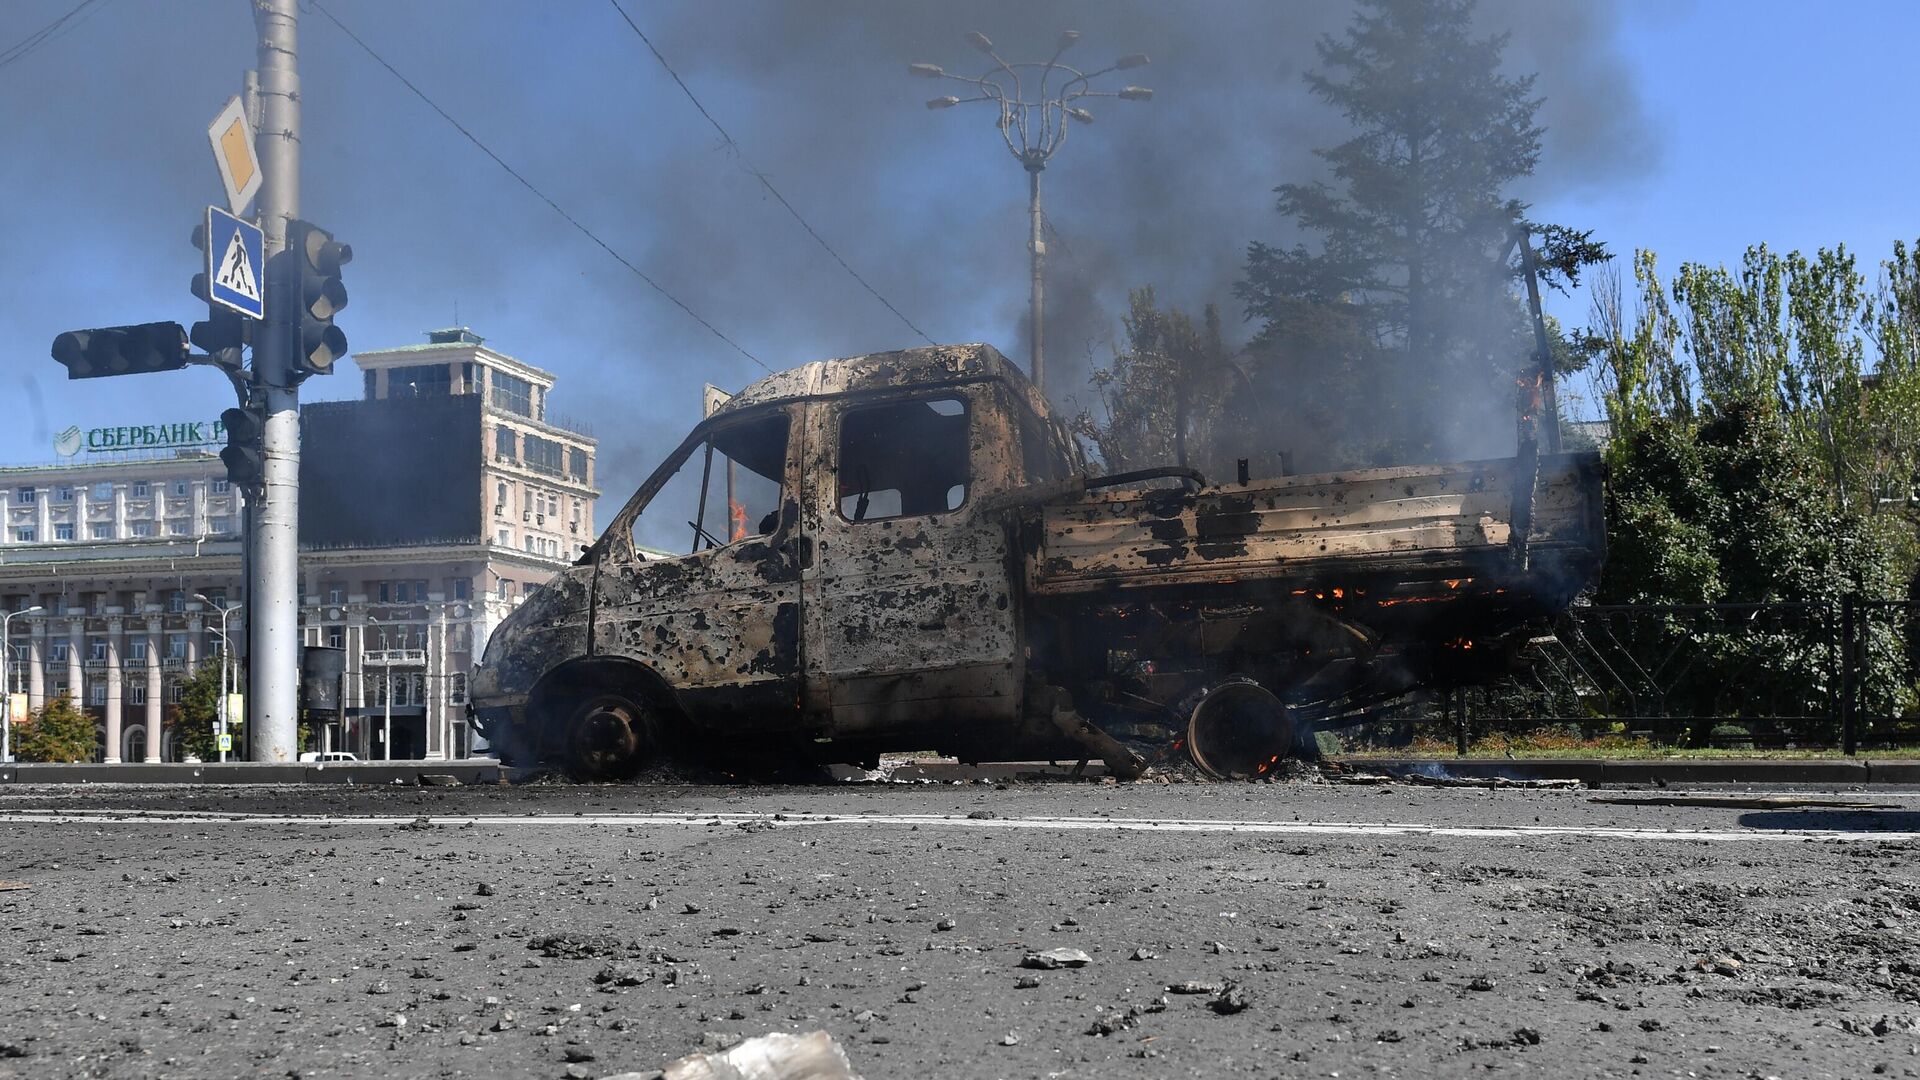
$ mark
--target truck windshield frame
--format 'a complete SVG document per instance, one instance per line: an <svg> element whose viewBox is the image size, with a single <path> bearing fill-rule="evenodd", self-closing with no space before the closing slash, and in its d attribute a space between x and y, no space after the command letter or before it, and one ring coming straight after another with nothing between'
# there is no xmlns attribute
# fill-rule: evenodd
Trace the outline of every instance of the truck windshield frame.
<svg viewBox="0 0 1920 1080"><path fill-rule="evenodd" d="M703 498L711 492L720 494L715 505L731 518L725 487L725 455L730 444L753 428L778 423L782 429L776 508L787 495L792 453L793 421L791 409L781 406L755 409L742 414L717 417L698 424L661 463L620 509L582 561L607 555L631 561L639 557L640 547L634 536L635 526L665 488L688 467L694 455L721 460L701 463L700 489L695 496L703 501L694 508L696 519L704 522L709 510ZM775 512L772 532L752 532L755 522L749 518L747 532L734 539L732 527L723 534L731 538L715 546L696 536L690 551L675 555L679 558L713 548L775 535L785 523L783 516ZM774 479L758 473L756 480Z"/></svg>

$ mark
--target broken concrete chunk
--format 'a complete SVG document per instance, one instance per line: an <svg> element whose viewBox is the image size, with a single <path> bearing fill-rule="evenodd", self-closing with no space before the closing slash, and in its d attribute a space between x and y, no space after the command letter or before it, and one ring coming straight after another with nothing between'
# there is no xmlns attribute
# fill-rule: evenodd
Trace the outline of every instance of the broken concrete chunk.
<svg viewBox="0 0 1920 1080"><path fill-rule="evenodd" d="M798 1035L771 1033L746 1040L721 1053L694 1054L669 1064L661 1075L662 1080L860 1080L839 1044L824 1030Z"/></svg>
<svg viewBox="0 0 1920 1080"><path fill-rule="evenodd" d="M1021 967L1045 970L1050 970L1065 967L1080 967L1091 963L1091 957L1082 950L1071 948L1054 948L1041 951L1031 951L1026 954L1021 962Z"/></svg>
<svg viewBox="0 0 1920 1080"><path fill-rule="evenodd" d="M1227 983L1207 1004L1216 1013L1222 1015L1232 1015L1247 1009L1251 1003L1249 996L1235 984Z"/></svg>

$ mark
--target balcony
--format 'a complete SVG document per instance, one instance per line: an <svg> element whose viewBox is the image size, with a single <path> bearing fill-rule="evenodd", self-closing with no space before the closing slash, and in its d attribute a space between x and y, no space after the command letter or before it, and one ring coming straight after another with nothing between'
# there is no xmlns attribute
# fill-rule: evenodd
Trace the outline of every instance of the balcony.
<svg viewBox="0 0 1920 1080"><path fill-rule="evenodd" d="M366 651L363 655L363 663L367 665L388 667L397 666L424 666L426 662L426 651L422 649L378 649Z"/></svg>

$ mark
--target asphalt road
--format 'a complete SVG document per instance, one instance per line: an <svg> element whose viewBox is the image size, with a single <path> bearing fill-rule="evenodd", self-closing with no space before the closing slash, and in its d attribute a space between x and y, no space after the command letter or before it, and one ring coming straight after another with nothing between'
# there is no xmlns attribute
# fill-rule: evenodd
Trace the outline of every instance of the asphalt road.
<svg viewBox="0 0 1920 1080"><path fill-rule="evenodd" d="M675 786L418 789L8 788L0 805L0 1077L592 1077L655 1069L684 1054L768 1031L829 1030L866 1078L1026 1077L1599 1076L1849 1077L1920 1074L1919 797L1874 792L1875 809L1609 805L1584 792L1437 790L1397 786L1052 783L739 788ZM1044 970L1022 967L1030 952L1080 949L1088 964Z"/></svg>

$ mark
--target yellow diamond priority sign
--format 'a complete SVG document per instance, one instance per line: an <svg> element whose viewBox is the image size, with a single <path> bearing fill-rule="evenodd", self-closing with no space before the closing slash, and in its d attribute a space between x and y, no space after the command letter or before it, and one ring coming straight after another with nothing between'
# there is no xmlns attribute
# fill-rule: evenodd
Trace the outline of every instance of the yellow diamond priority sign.
<svg viewBox="0 0 1920 1080"><path fill-rule="evenodd" d="M237 216L260 188L262 177L255 154L253 134L240 98L236 95L224 107L207 131L231 211Z"/></svg>

